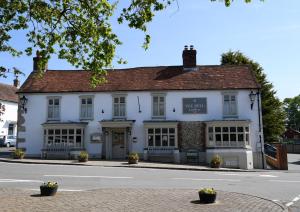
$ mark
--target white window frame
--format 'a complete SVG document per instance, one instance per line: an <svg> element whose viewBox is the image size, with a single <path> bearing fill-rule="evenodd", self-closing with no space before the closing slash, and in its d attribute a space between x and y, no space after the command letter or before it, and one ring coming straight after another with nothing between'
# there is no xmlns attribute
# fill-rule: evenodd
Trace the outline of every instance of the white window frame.
<svg viewBox="0 0 300 212"><path fill-rule="evenodd" d="M44 127L44 147L64 147L83 148L84 146L84 127L80 126L53 126L49 127ZM77 136L81 136L81 139L79 144L76 142ZM66 142L62 142L62 138L64 137L68 137L67 138ZM49 143L49 137L53 137L52 143ZM62 130L67 130L67 132L66 134L62 134ZM49 130L53 130L53 134L49 135ZM73 142L70 142L70 136L73 136ZM74 130L74 133L72 134L69 133L69 130ZM61 132L57 134L56 134L55 130L59 130ZM79 130L81 130L80 134L77 134L77 130L81 129ZM59 140L59 142L55 142L56 136Z"/></svg>
<svg viewBox="0 0 300 212"><path fill-rule="evenodd" d="M94 96L81 96L79 97L80 99L80 119L83 120L93 120L94 116ZM88 108L87 100L90 99L91 99L92 103L91 105L91 109L90 116L87 116L87 112L89 107ZM86 114L86 116L83 116L82 113L84 111L82 111L85 106ZM87 104L82 104L82 100L85 99L86 103Z"/></svg>
<svg viewBox="0 0 300 212"><path fill-rule="evenodd" d="M238 116L238 92L223 92L222 95L222 101L223 117L226 118L237 118ZM226 113L225 108L225 96L229 96L229 111L230 112ZM233 102L235 102L234 107L235 107L235 111L232 111L232 101L231 99L233 95L235 97L235 101Z"/></svg>
<svg viewBox="0 0 300 212"><path fill-rule="evenodd" d="M225 120L224 122L220 121L221 122L209 123L207 124L206 131L207 138L206 141L207 147L228 148L251 148L250 134L250 123L245 121L243 122L231 122L227 123ZM231 135L235 135L235 140L231 139ZM217 135L221 136L220 137L220 141L217 141ZM244 129L240 132L239 133L239 128L240 128ZM242 136L243 139L239 140L239 136ZM224 134L229 139L223 139L225 138ZM217 132L217 127L221 131ZM232 129L235 128L235 130ZM226 129L225 131L223 130Z"/></svg>
<svg viewBox="0 0 300 212"><path fill-rule="evenodd" d="M59 96L51 96L47 97L47 120L53 121L58 120L56 121L60 120L61 114L61 97ZM58 110L58 117L54 117L54 113L55 109L54 103L56 99L57 100L59 101ZM49 106L50 108L49 101L51 100L53 101L52 110L51 108L53 116L53 117L49 117L50 113L49 112Z"/></svg>
<svg viewBox="0 0 300 212"><path fill-rule="evenodd" d="M125 94L114 94L112 97L112 112L113 118L118 119L126 119L127 115L127 95ZM120 115L121 108L121 104L125 105L124 106L124 115ZM118 106L118 114L115 114L115 108L117 104ZM124 98L124 103L120 103L120 98ZM118 98L118 103L115 103L115 99Z"/></svg>
<svg viewBox="0 0 300 212"><path fill-rule="evenodd" d="M151 95L152 101L151 100L151 105L152 111L151 109L152 119L165 119L166 117L166 94L164 93L152 93ZM163 97L164 99L163 107L164 107L163 113L165 114L162 115L154 114L154 98L156 97L158 98L158 102L156 107L158 107L157 110L159 114L160 100L160 98Z"/></svg>

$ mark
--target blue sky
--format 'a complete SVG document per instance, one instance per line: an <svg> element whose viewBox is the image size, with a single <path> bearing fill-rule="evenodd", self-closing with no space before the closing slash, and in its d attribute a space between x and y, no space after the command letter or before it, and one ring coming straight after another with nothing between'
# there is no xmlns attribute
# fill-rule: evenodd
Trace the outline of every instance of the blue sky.
<svg viewBox="0 0 300 212"><path fill-rule="evenodd" d="M117 49L117 54L128 61L127 65L114 64L115 68L167 65L182 65L182 60L181 56L184 45L194 45L197 50L197 64L202 65L212 65L220 63L220 55L229 50L239 50L262 65L269 81L273 83L278 97L282 100L287 97L292 97L300 94L300 12L300 0L267 0L263 3L258 0L253 0L252 4L245 4L242 0L234 1L231 7L227 8L220 1L212 2L208 0L178 0L179 8L176 3L164 11L159 13L149 25L149 32L152 36L150 48L146 51L141 48L144 38L141 32L129 29L124 25L113 24L114 29L124 44ZM28 75L32 69L32 57L23 56L19 58L14 58L6 54L0 53L0 64L9 67L17 67ZM49 62L49 69L75 69L68 63L53 56ZM13 44L22 47L26 45L24 34L13 34ZM0 82L12 84L13 76L6 79L0 78ZM21 77L22 83L27 77Z"/></svg>

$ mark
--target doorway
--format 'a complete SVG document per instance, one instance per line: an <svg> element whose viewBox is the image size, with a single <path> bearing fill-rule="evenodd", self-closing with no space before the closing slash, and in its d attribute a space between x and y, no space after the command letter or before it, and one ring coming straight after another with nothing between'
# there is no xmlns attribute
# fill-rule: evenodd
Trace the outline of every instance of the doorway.
<svg viewBox="0 0 300 212"><path fill-rule="evenodd" d="M112 133L112 159L125 159L125 134L124 130L113 130Z"/></svg>

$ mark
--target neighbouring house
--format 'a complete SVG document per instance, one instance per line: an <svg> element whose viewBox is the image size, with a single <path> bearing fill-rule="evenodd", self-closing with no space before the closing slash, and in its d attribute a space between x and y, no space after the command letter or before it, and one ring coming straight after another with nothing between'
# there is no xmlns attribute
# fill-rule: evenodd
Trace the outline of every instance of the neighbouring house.
<svg viewBox="0 0 300 212"><path fill-rule="evenodd" d="M16 136L17 134L17 125L18 103L18 96L16 93L18 88L19 82L16 78L14 81L14 85L11 85L0 83L0 137L1 139L10 135Z"/></svg>
<svg viewBox="0 0 300 212"><path fill-rule="evenodd" d="M290 128L289 128L284 132L283 137L284 139L289 140L287 139L296 140L300 140L300 132L294 129Z"/></svg>
<svg viewBox="0 0 300 212"><path fill-rule="evenodd" d="M263 146L263 137L261 117L259 85L256 81L250 66L197 66L196 61L196 50L192 47L185 46L182 54L183 66L166 66L144 67L108 70L107 82L92 89L89 80L92 74L88 71L68 70L50 70L46 68L42 78L36 77L36 62L40 56L34 57L34 70L18 91L19 97L27 100L27 104L22 106L27 110L20 110L18 126L19 131L17 143L18 147L24 149L28 157L59 158L57 157L72 158L77 156L81 150L86 150L92 158L113 159L125 159L130 152L137 152L144 160L181 163L209 163L212 157L217 154L223 158L223 166L248 169L264 167Z"/></svg>

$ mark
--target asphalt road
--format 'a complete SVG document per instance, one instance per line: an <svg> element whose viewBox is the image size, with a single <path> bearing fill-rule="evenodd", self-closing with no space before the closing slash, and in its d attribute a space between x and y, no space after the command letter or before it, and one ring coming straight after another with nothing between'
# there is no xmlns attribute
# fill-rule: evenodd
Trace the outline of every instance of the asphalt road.
<svg viewBox="0 0 300 212"><path fill-rule="evenodd" d="M0 187L17 188L32 190L37 190L43 181L57 181L60 186L60 190L69 191L78 191L95 189L100 188L160 188L195 189L205 187L212 187L218 190L237 192L259 196L288 205L296 211L300 211L300 207L298 199L300 198L300 172L274 171L250 172L252 173L238 172L186 171L178 170L137 169L133 168L117 168L95 167L57 165L20 164L0 162Z"/></svg>

